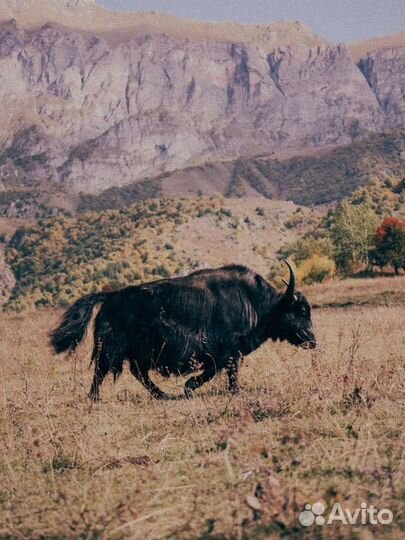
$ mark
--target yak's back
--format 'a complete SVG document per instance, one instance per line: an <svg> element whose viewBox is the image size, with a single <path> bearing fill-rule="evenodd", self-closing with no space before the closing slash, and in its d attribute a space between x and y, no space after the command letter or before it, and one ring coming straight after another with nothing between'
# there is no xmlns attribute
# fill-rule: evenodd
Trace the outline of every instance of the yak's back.
<svg viewBox="0 0 405 540"><path fill-rule="evenodd" d="M273 289L258 274L243 266L232 265L214 269L206 269L197 271L187 276L144 284L140 288L148 297L156 318L169 325L186 327L195 332L208 331L213 332L227 329L236 332L245 333L254 327L262 313L266 311Z"/></svg>

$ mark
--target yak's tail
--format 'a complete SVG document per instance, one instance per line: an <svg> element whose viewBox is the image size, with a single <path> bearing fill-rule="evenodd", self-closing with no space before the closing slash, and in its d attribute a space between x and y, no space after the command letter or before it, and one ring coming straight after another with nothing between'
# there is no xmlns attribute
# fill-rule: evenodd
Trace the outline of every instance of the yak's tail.
<svg viewBox="0 0 405 540"><path fill-rule="evenodd" d="M108 294L104 293L97 293L84 296L75 302L64 314L58 327L50 332L50 343L54 350L58 354L67 351L73 352L85 336L87 327L91 318L94 306L98 303L104 302Z"/></svg>

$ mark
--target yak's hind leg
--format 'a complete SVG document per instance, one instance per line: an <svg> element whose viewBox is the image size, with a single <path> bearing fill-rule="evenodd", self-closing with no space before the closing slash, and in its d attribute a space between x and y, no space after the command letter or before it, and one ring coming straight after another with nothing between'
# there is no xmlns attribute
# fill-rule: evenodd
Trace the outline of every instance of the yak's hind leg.
<svg viewBox="0 0 405 540"><path fill-rule="evenodd" d="M100 387L105 377L109 371L110 367L110 363L107 355L103 347L99 352L96 348L93 353L93 360L95 365L95 369L92 384L90 389L89 396L93 401L100 401Z"/></svg>
<svg viewBox="0 0 405 540"><path fill-rule="evenodd" d="M94 401L100 400L100 387L106 375L110 372L114 374L114 380L122 373L123 365L125 358L125 338L114 331L108 321L101 321L96 319L95 338L95 344L92 356L92 360L95 366L95 370L93 379L89 394L89 397Z"/></svg>
<svg viewBox="0 0 405 540"><path fill-rule="evenodd" d="M171 399L170 396L165 393L156 386L150 378L147 369L142 369L137 363L134 359L130 359L130 371L134 376L150 393L154 398L159 399L166 400Z"/></svg>

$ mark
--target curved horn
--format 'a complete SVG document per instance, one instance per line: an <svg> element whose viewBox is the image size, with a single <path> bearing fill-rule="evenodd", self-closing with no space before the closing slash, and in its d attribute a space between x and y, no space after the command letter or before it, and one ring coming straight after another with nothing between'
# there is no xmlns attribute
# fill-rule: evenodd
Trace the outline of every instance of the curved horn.
<svg viewBox="0 0 405 540"><path fill-rule="evenodd" d="M292 301L294 300L295 282L295 273L287 259L283 259L283 261L287 266L289 268L290 274L290 278L289 282L287 286L287 289L285 293L285 297L289 300Z"/></svg>

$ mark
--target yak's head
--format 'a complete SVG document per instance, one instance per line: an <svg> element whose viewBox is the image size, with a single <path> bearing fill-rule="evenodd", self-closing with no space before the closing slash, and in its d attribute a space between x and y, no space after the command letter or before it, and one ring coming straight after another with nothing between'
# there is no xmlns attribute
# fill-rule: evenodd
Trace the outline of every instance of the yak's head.
<svg viewBox="0 0 405 540"><path fill-rule="evenodd" d="M278 319L279 323L278 336L281 340L285 340L294 345L312 349L316 347L316 340L313 329L311 318L311 309L307 300L303 294L295 291L295 275L291 266L287 260L284 260L288 267L290 272L290 279L288 283L286 281L287 288L278 305Z"/></svg>

